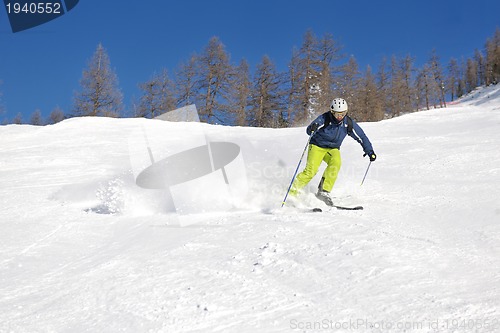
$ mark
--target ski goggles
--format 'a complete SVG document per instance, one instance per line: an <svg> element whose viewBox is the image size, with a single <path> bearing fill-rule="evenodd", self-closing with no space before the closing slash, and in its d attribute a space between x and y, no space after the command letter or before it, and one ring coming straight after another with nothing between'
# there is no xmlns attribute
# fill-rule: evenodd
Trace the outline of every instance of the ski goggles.
<svg viewBox="0 0 500 333"><path fill-rule="evenodd" d="M347 112L348 111L345 111L341 112L333 112L333 115L337 118L342 118L346 116Z"/></svg>

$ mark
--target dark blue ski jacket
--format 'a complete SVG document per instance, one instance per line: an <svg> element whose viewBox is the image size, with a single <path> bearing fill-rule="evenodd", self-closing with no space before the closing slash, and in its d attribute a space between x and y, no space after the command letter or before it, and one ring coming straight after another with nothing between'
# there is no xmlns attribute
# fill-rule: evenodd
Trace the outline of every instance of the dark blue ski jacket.
<svg viewBox="0 0 500 333"><path fill-rule="evenodd" d="M351 133L348 133L348 125L347 116L343 118L343 120L339 122L335 119L330 111L329 111L319 116L307 127L306 131L308 135L312 135L311 126L315 123L321 127L313 134L310 143L323 148L338 148L338 150L347 134L358 142L362 147L365 153L369 154L373 152L373 148L371 143L359 125L352 119L352 129Z"/></svg>

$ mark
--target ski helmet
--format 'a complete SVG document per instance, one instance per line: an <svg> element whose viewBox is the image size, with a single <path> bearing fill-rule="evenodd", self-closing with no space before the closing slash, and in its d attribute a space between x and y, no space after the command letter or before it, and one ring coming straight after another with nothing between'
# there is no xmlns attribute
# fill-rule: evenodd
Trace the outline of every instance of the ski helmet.
<svg viewBox="0 0 500 333"><path fill-rule="evenodd" d="M347 103L344 99L340 98L336 98L332 100L331 107L330 107L332 112L346 112L348 109Z"/></svg>

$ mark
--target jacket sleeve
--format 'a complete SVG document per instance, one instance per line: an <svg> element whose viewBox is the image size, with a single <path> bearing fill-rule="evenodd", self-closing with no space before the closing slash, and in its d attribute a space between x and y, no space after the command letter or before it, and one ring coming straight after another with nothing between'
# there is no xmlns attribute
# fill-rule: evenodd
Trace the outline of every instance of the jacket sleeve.
<svg viewBox="0 0 500 333"><path fill-rule="evenodd" d="M314 123L318 124L319 126L320 127L325 124L325 121L324 114L323 114L319 116L307 126L306 131L307 134L310 135L311 135L312 131L311 128Z"/></svg>
<svg viewBox="0 0 500 333"><path fill-rule="evenodd" d="M364 152L368 154L374 151L372 145L370 141L360 126L353 120L353 132L350 136L354 138L357 142L359 142L362 147Z"/></svg>

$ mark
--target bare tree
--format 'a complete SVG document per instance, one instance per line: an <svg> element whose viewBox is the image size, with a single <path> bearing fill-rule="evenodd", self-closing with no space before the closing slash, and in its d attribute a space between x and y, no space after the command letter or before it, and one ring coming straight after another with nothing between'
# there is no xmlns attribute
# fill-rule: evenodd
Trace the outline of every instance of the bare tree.
<svg viewBox="0 0 500 333"><path fill-rule="evenodd" d="M220 122L224 123L228 120L223 118L228 111L226 102L228 97L230 78L232 71L232 67L229 61L229 56L226 51L225 47L217 37L212 37L204 51L198 58L199 82L199 91L200 115L203 121L210 122Z"/></svg>
<svg viewBox="0 0 500 333"><path fill-rule="evenodd" d="M466 92L468 93L475 89L478 85L478 66L477 62L473 59L468 59L465 66L465 78L464 76L465 86Z"/></svg>
<svg viewBox="0 0 500 333"><path fill-rule="evenodd" d="M48 119L47 122L49 124L55 124L65 119L65 116L63 111L58 105L50 114Z"/></svg>
<svg viewBox="0 0 500 333"><path fill-rule="evenodd" d="M12 122L14 124L20 125L23 124L23 118L21 113L18 113L14 118Z"/></svg>
<svg viewBox="0 0 500 333"><path fill-rule="evenodd" d="M445 85L443 71L439 58L435 49L433 49L430 58L428 62L432 75L434 81L431 88L435 89L434 95L438 97L438 100L441 107L446 107L445 92Z"/></svg>
<svg viewBox="0 0 500 333"><path fill-rule="evenodd" d="M74 116L97 116L118 117L123 109L123 105L122 101L123 97L121 92L118 88L118 80L115 72L111 69L109 57L103 46L99 44L94 54L88 64L88 68L84 70L80 83L82 90L76 94L74 103L73 112Z"/></svg>
<svg viewBox="0 0 500 333"><path fill-rule="evenodd" d="M474 60L475 60L477 64L477 68L478 74L477 72L478 80L478 85L482 86L486 84L486 78L487 68L486 59L484 55L478 50L476 48L474 55Z"/></svg>
<svg viewBox="0 0 500 333"><path fill-rule="evenodd" d="M252 94L251 105L251 115L250 124L259 127L286 127L285 110L283 102L283 94L281 90L281 84L282 80L280 74L277 72L274 64L267 55L262 58L261 63L257 65Z"/></svg>
<svg viewBox="0 0 500 333"><path fill-rule="evenodd" d="M391 80L389 98L390 111L392 116L399 116L403 112L409 112L413 111L414 107L413 99L414 95L413 88L413 58L408 55L404 59L400 60L394 56L391 58L390 75Z"/></svg>
<svg viewBox="0 0 500 333"><path fill-rule="evenodd" d="M485 48L486 48L486 85L495 84L500 83L500 28L497 28L493 37L487 40Z"/></svg>
<svg viewBox="0 0 500 333"><path fill-rule="evenodd" d="M295 123L298 124L308 122L324 111L331 101L334 69L334 63L341 58L340 52L341 48L333 38L331 34L326 34L319 40L310 29L304 35L302 44L299 49L294 51L290 65L289 80L291 90L289 96L289 104L291 104L295 112Z"/></svg>
<svg viewBox="0 0 500 333"><path fill-rule="evenodd" d="M319 72L317 66L318 62L316 56L318 40L311 30L308 30L304 36L302 46L299 51L301 55L299 65L302 84L299 89L302 93L300 97L301 103L303 107L303 113L301 118L308 120L314 119L318 102L317 98L321 89L318 82L319 76Z"/></svg>
<svg viewBox="0 0 500 333"><path fill-rule="evenodd" d="M249 105L249 101L251 93L251 84L249 70L249 66L246 60L242 60L239 65L235 69L234 74L231 79L231 88L229 98L229 107L236 116L236 125L243 126L247 124L246 119L248 111Z"/></svg>
<svg viewBox="0 0 500 333"><path fill-rule="evenodd" d="M418 101L417 108L422 106L422 102L428 111L433 100L433 96L435 93L435 82L432 77L433 76L432 71L429 64L427 63L420 69L417 75L416 81L417 95Z"/></svg>
<svg viewBox="0 0 500 333"><path fill-rule="evenodd" d="M175 109L176 104L173 91L173 82L170 80L167 69L163 69L158 75L156 72L150 80L139 85L140 89L144 92L138 105L136 115L140 117L153 118L171 110Z"/></svg>
<svg viewBox="0 0 500 333"><path fill-rule="evenodd" d="M341 51L342 47L336 42L331 34L325 34L319 41L317 45L317 52L316 52L318 72L318 79L317 84L319 88L319 92L316 99L317 103L317 108L316 113L322 113L329 109L330 103L335 96L333 96L334 75L335 75L336 68L335 64L343 58Z"/></svg>
<svg viewBox="0 0 500 333"><path fill-rule="evenodd" d="M372 72L371 67L368 65L365 74L361 80L358 94L357 109L357 119L361 121L377 121L383 119L384 115L383 104L379 96L377 86L376 79Z"/></svg>
<svg viewBox="0 0 500 333"><path fill-rule="evenodd" d="M186 106L195 103L196 96L197 92L198 76L198 71L197 67L198 59L196 55L192 55L186 63L182 63L179 67L175 74L175 83L177 99L177 106Z"/></svg>
<svg viewBox="0 0 500 333"><path fill-rule="evenodd" d="M413 66L414 66L414 59L411 55L407 55L401 62L401 74L403 78L403 95L404 97L402 101L402 109L408 112L413 111L416 107L414 101L413 103L414 98L413 79L413 74L415 70Z"/></svg>
<svg viewBox="0 0 500 333"><path fill-rule="evenodd" d="M359 108L358 110L359 99L359 94L362 77L359 68L358 64L354 56L351 56L348 62L341 67L341 70L336 82L336 88L339 93L339 97L344 98L348 102L349 108L349 114L355 119L361 118L362 116Z"/></svg>
<svg viewBox="0 0 500 333"><path fill-rule="evenodd" d="M30 118L30 124L36 126L41 126L43 125L43 121L42 116L40 109L36 109L32 114Z"/></svg>
<svg viewBox="0 0 500 333"><path fill-rule="evenodd" d="M379 98L382 104L382 109L384 114L382 114L383 118L388 111L389 109L388 101L390 85L390 80L389 75L387 71L387 58L384 57L380 63L378 71L376 75L377 85L377 90Z"/></svg>
<svg viewBox="0 0 500 333"><path fill-rule="evenodd" d="M460 79L460 68L457 60L453 58L452 58L449 63L448 68L448 74L447 78L446 89L447 93L449 93L452 101L453 101L459 96L458 91L458 87Z"/></svg>
<svg viewBox="0 0 500 333"><path fill-rule="evenodd" d="M288 92L287 97L287 118L291 124L293 123L295 124L300 122L300 117L303 117L303 111L302 111L304 107L301 96L302 92L300 89L301 83L300 55L296 47L292 51L292 56L290 62L288 66L288 74L286 84L286 88ZM298 118L296 114L300 114Z"/></svg>

